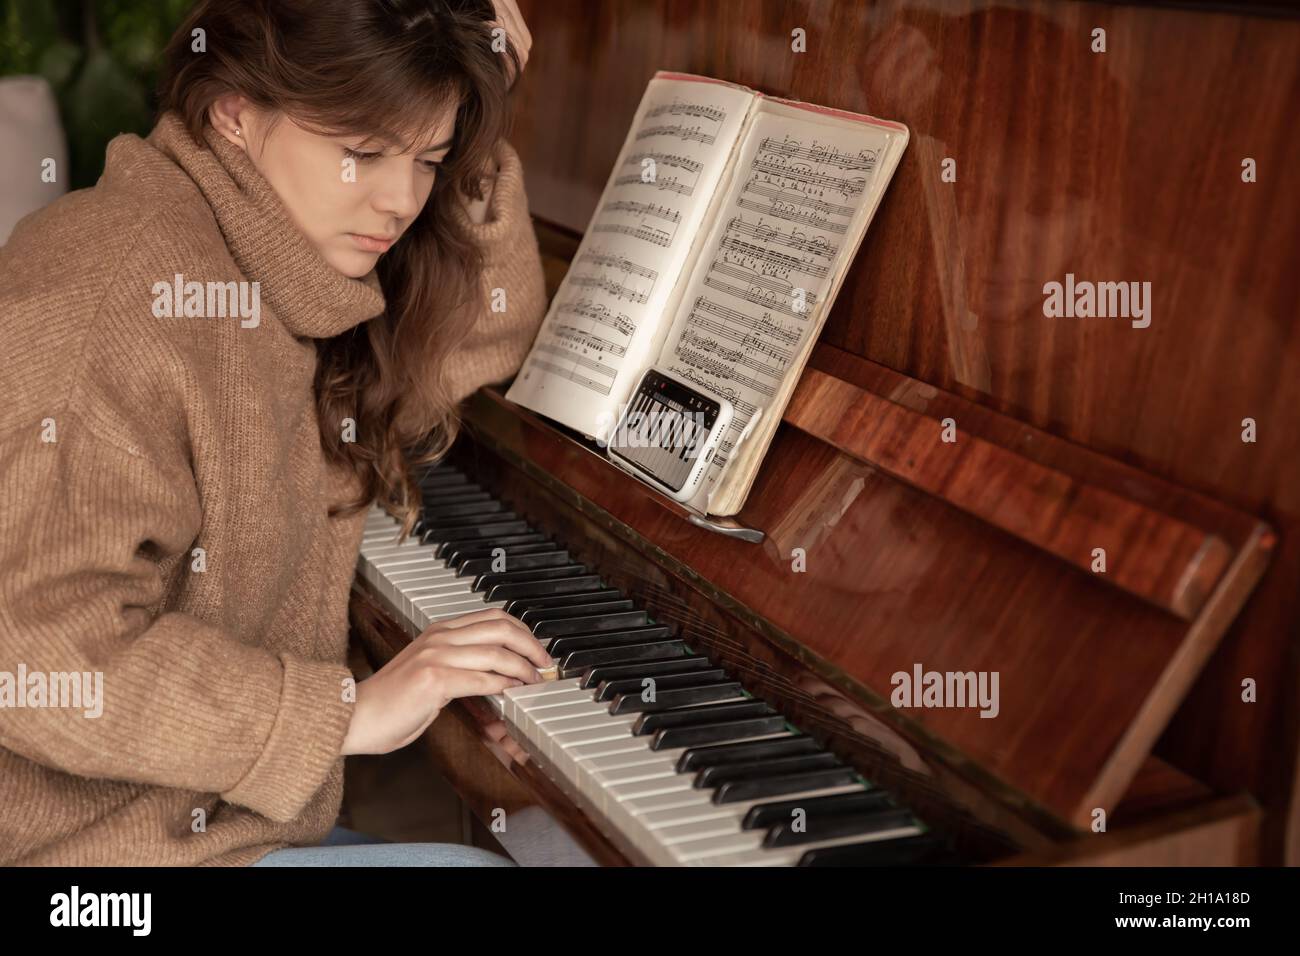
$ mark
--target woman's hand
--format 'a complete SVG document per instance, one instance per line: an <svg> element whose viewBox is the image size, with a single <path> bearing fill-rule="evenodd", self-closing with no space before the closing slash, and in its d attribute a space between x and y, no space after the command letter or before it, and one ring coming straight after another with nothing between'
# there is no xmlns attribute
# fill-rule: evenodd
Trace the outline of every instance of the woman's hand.
<svg viewBox="0 0 1300 956"><path fill-rule="evenodd" d="M488 25L503 27L507 37L519 56L521 72L527 62L532 43L532 37L519 10L516 0L493 0L497 18ZM510 87L517 80L518 76L511 76Z"/></svg>
<svg viewBox="0 0 1300 956"><path fill-rule="evenodd" d="M384 754L400 748L417 739L450 701L460 697L497 694L509 687L540 681L537 669L554 663L525 625L497 608L469 614L431 626L377 673L357 685L354 711L341 754Z"/></svg>

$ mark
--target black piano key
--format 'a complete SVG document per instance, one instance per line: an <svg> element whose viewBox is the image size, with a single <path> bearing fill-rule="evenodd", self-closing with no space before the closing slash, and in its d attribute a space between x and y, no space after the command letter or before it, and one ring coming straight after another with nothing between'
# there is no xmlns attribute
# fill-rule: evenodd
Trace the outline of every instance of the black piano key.
<svg viewBox="0 0 1300 956"><path fill-rule="evenodd" d="M568 635L554 638L547 648L552 657L559 657L575 651L639 644L670 639L673 635L673 628L668 625L648 625L605 632Z"/></svg>
<svg viewBox="0 0 1300 956"><path fill-rule="evenodd" d="M528 582L496 585L487 592L485 600L490 602L505 601L527 597L539 597L595 590L605 586L599 575L583 575Z"/></svg>
<svg viewBox="0 0 1300 956"><path fill-rule="evenodd" d="M491 538L476 537L467 539L458 538L436 543L436 555L450 562L462 554L472 550L488 549L490 554L492 548L498 547L507 549L513 546L536 544L554 545L553 540L538 532L525 532Z"/></svg>
<svg viewBox="0 0 1300 956"><path fill-rule="evenodd" d="M696 422L692 419L687 419L683 433L681 437L680 446L677 450L676 456L679 461L685 461L689 449L694 441L694 437L697 426Z"/></svg>
<svg viewBox="0 0 1300 956"><path fill-rule="evenodd" d="M833 768L753 780L726 782L713 792L712 802L719 805L728 803L745 802L794 793L840 786L859 781L852 767L843 766Z"/></svg>
<svg viewBox="0 0 1300 956"><path fill-rule="evenodd" d="M535 533L526 521L519 520L478 526L456 527L453 534L445 534L426 527L419 530L419 534L423 543L444 545L449 541L464 543L476 542L480 544L491 539L517 535L526 535Z"/></svg>
<svg viewBox="0 0 1300 956"><path fill-rule="evenodd" d="M674 409L670 411L667 424L662 431L659 444L670 455L677 444L685 418L681 413Z"/></svg>
<svg viewBox="0 0 1300 956"><path fill-rule="evenodd" d="M957 858L939 837L933 834L922 834L891 840L882 840L810 849L802 855L797 865L803 867L941 865L958 862Z"/></svg>
<svg viewBox="0 0 1300 956"><path fill-rule="evenodd" d="M694 786L701 789L714 789L726 783L756 780L815 770L830 769L843 765L842 761L832 753L822 752L705 767L696 774Z"/></svg>
<svg viewBox="0 0 1300 956"><path fill-rule="evenodd" d="M420 496L420 510L424 511L428 507L444 507L450 505L472 505L484 502L498 503L496 498L491 497L491 493L478 489L474 489L464 485L464 488L455 488L440 494L432 494L426 492Z"/></svg>
<svg viewBox="0 0 1300 956"><path fill-rule="evenodd" d="M820 745L813 739L804 735L796 735L769 740L737 742L689 749L678 759L677 770L680 774L728 764L747 763L766 758L802 755L821 752Z"/></svg>
<svg viewBox="0 0 1300 956"><path fill-rule="evenodd" d="M622 598L617 600L581 603L571 603L567 605L537 608L522 612L518 616L521 622L530 627L545 621L587 617L615 612L636 610L634 602L630 599Z"/></svg>
<svg viewBox="0 0 1300 956"><path fill-rule="evenodd" d="M818 797L788 800L757 804L748 811L741 824L741 828L746 830L765 829L782 822L791 820L795 810L803 810L807 816L870 811L887 808L893 804L887 792L874 788Z"/></svg>
<svg viewBox="0 0 1300 956"><path fill-rule="evenodd" d="M633 735L653 734L663 729L691 727L725 721L755 717L778 716L776 711L766 702L756 699L743 700L693 708L687 711L671 713L647 713L638 718L633 727Z"/></svg>
<svg viewBox="0 0 1300 956"><path fill-rule="evenodd" d="M764 837L763 846L769 848L794 846L853 836L868 836L882 833L915 824L915 819L910 812L896 807L867 813L828 815L805 820L801 828L796 829L794 820L788 820L773 826Z"/></svg>
<svg viewBox="0 0 1300 956"><path fill-rule="evenodd" d="M444 504L438 504L438 511L428 505L422 505L418 510L418 515L415 525L415 533L422 535L431 523L458 519L454 517L442 517L439 513ZM463 503L473 503L473 497L451 497L445 502L446 506L452 506ZM502 510L488 513L503 513Z"/></svg>
<svg viewBox="0 0 1300 956"><path fill-rule="evenodd" d="M453 500L432 502L427 501L421 506L422 517L432 521L431 515L441 518L451 518L496 513L506 510L501 502L491 499L487 492L471 496L458 496Z"/></svg>
<svg viewBox="0 0 1300 956"><path fill-rule="evenodd" d="M556 550L527 555L505 553L504 562L506 567L512 571L531 570L548 567L565 566L573 562L567 550ZM492 573L498 562L498 556L466 560L457 569L457 576L475 576Z"/></svg>
<svg viewBox="0 0 1300 956"><path fill-rule="evenodd" d="M471 590L475 592L488 591L497 586L546 581L557 579L580 577L588 574L589 570L584 564L566 564L554 567L531 570L498 572L491 572L478 575L471 586Z"/></svg>
<svg viewBox="0 0 1300 956"><path fill-rule="evenodd" d="M443 538L454 537L463 530L478 529L488 525L506 523L526 520L512 511L501 510L491 513L445 518L422 513L420 522L422 534Z"/></svg>
<svg viewBox="0 0 1300 956"><path fill-rule="evenodd" d="M464 474L453 472L444 473L428 474L418 479L417 483L421 489L449 489L458 486L472 485ZM477 489L477 485L472 486Z"/></svg>
<svg viewBox="0 0 1300 956"><path fill-rule="evenodd" d="M425 525L438 520L445 520L482 514L500 513L504 510L499 503L491 500L478 500L473 496L456 496L434 505L426 503L419 508L417 521ZM446 514L446 510L462 507L478 507L489 506L495 509L494 511L475 511L464 515Z"/></svg>
<svg viewBox="0 0 1300 956"><path fill-rule="evenodd" d="M609 600L619 600L624 597L618 589L604 588L589 591L543 597L521 598L510 601L503 610L519 618L529 610L561 608L568 606L581 606L585 603L590 603Z"/></svg>
<svg viewBox="0 0 1300 956"><path fill-rule="evenodd" d="M590 669L583 673L579 687L583 689L593 688L605 681L632 678L657 677L702 670L711 667L711 661L705 656L699 655L670 661L621 665L609 665Z"/></svg>
<svg viewBox="0 0 1300 956"><path fill-rule="evenodd" d="M687 656L692 653L683 640L678 639L631 645L622 645L573 651L563 657L559 666L559 675L561 679L578 676L587 668L607 664L662 660Z"/></svg>
<svg viewBox="0 0 1300 956"><path fill-rule="evenodd" d="M733 681L725 681L710 685L658 692L654 701L644 701L639 693L619 695L611 702L609 711L611 715L667 710L676 708L725 700L742 694L741 684Z"/></svg>
<svg viewBox="0 0 1300 956"><path fill-rule="evenodd" d="M633 609L592 615L553 619L540 622L533 630L534 635L540 639L545 639L573 635L581 635L646 626L649 622L647 612Z"/></svg>
<svg viewBox="0 0 1300 956"><path fill-rule="evenodd" d="M549 540L532 543L505 546L499 549L488 547L473 547L461 548L447 555L445 560L448 566L458 569L467 561L485 558L495 558L499 552L504 552L507 562L518 556L553 553L563 550L561 546Z"/></svg>
<svg viewBox="0 0 1300 956"><path fill-rule="evenodd" d="M737 720L658 730L651 744L652 751L698 746L751 737L765 736L786 730L785 718L779 714Z"/></svg>
<svg viewBox="0 0 1300 956"><path fill-rule="evenodd" d="M420 521L428 524L439 511L460 505L496 505L500 511L505 507L487 492L457 492L436 498L425 497L420 499Z"/></svg>
<svg viewBox="0 0 1300 956"><path fill-rule="evenodd" d="M642 694L646 689L645 680L653 680L655 697L662 690L700 686L724 680L727 676L726 671L720 667L694 673L678 674L659 677L640 677L605 681L596 688L594 700L598 702L609 701L622 694Z"/></svg>
<svg viewBox="0 0 1300 956"><path fill-rule="evenodd" d="M524 518L495 499L484 502L465 502L454 498L447 501L420 505L421 518L427 527L442 524L453 526L481 524L497 520L520 520ZM484 504L492 507L488 510L479 510L462 513L442 514L446 509L452 506L463 504L477 505L481 508Z"/></svg>

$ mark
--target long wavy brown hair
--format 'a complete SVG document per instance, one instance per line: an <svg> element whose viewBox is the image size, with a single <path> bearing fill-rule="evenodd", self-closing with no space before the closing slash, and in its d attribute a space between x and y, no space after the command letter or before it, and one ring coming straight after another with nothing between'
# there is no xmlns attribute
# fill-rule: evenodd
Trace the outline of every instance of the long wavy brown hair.
<svg viewBox="0 0 1300 956"><path fill-rule="evenodd" d="M333 339L319 340L315 391L322 448L328 462L352 470L360 484L360 495L330 513L354 513L376 499L404 516L406 533L417 519L420 494L411 474L413 466L442 457L456 437L460 420L442 376L442 357L466 336L476 315L472 305L483 267L481 250L456 225L449 209L466 197L482 198L480 178L498 139L508 134L508 77L519 75L519 57L507 38L505 56L493 50L491 0L200 0L167 45L159 88L160 110L177 112L200 145L210 106L222 95L238 92L259 108L325 134L385 137L406 144L426 143L434 117L457 105L455 141L440 169L425 208L375 267L386 299L385 313ZM356 442L342 440L344 418L355 420ZM203 29L207 51L194 52L194 30Z"/></svg>

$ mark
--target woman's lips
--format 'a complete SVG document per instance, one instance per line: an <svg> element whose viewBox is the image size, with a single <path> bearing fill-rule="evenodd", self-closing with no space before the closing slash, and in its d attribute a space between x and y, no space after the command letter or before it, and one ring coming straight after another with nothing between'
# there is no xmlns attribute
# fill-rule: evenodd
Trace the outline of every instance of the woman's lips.
<svg viewBox="0 0 1300 956"><path fill-rule="evenodd" d="M394 242L396 237L384 239L362 234L348 233L348 235L358 247L366 251L383 253L388 250Z"/></svg>

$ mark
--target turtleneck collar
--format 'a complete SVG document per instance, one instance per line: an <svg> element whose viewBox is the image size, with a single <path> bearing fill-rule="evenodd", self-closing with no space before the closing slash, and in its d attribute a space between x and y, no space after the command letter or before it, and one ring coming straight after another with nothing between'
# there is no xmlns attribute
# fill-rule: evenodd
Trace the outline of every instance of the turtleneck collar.
<svg viewBox="0 0 1300 956"><path fill-rule="evenodd" d="M249 281L259 281L260 297L292 334L299 337L324 338L335 336L383 312L385 301L374 269L361 280L347 277L328 264L291 219L278 195L243 151L205 124L206 149L194 142L176 112L163 113L148 138L149 143L181 166L204 194L215 215L233 259Z"/></svg>

